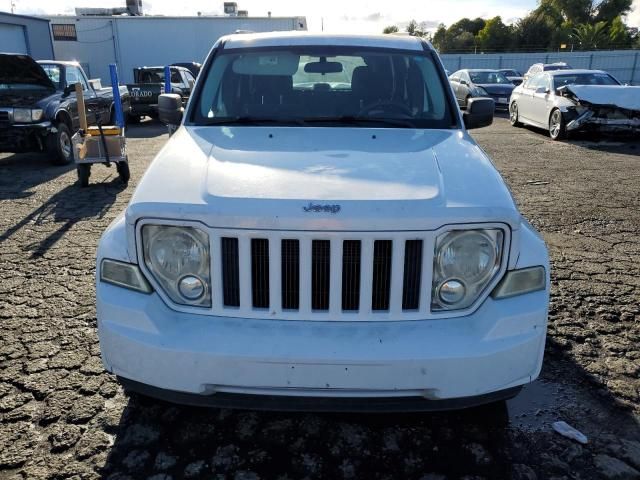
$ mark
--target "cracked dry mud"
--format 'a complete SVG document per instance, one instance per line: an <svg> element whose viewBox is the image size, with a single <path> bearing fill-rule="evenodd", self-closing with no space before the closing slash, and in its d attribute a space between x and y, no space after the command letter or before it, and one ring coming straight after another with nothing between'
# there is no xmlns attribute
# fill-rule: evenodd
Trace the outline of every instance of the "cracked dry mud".
<svg viewBox="0 0 640 480"><path fill-rule="evenodd" d="M77 188L74 168L50 166L40 155L0 155L0 479L81 478L143 479L213 478L218 479L298 478L447 479L640 479L640 178L640 141L632 140L575 141L555 144L539 131L511 128L505 118L497 118L493 126L473 133L506 178L522 211L543 234L549 245L553 264L549 338L542 378L507 405L441 414L348 415L271 413L186 408L124 394L111 375L104 373L99 359L94 300L94 253L100 233L126 204L138 179L167 138L161 126L147 122L129 129L132 181L126 189L118 181L113 168L94 167L90 189ZM563 419L589 436L589 444L582 446L551 431L550 423Z"/></svg>

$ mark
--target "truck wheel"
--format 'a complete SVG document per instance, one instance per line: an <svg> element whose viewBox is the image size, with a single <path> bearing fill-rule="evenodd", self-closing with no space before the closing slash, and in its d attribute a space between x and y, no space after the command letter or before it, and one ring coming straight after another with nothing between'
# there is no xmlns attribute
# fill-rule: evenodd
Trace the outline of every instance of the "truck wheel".
<svg viewBox="0 0 640 480"><path fill-rule="evenodd" d="M77 169L78 179L80 187L86 187L89 185L89 181L91 166L91 164L82 163L77 165Z"/></svg>
<svg viewBox="0 0 640 480"><path fill-rule="evenodd" d="M130 178L130 171L129 167L128 162L124 161L120 162L117 162L116 167L120 179L123 183L127 184Z"/></svg>
<svg viewBox="0 0 640 480"><path fill-rule="evenodd" d="M557 109L552 111L549 122L549 134L552 140L562 140L567 138L566 125L561 111Z"/></svg>
<svg viewBox="0 0 640 480"><path fill-rule="evenodd" d="M51 162L57 165L65 165L69 164L74 160L73 147L71 139L71 132L65 123L61 122L56 125L56 132L49 135L48 142L48 152L52 155Z"/></svg>

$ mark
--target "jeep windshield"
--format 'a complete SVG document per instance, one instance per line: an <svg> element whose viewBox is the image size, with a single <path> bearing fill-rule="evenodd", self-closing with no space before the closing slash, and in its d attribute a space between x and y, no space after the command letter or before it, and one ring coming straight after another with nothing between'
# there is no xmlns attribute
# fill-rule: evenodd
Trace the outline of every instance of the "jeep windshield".
<svg viewBox="0 0 640 480"><path fill-rule="evenodd" d="M451 128L456 126L456 118L453 113L444 76L430 52L352 47L321 47L306 46L298 47L221 50L210 65L190 114L191 122L196 125L241 125L332 126L414 128Z"/></svg>

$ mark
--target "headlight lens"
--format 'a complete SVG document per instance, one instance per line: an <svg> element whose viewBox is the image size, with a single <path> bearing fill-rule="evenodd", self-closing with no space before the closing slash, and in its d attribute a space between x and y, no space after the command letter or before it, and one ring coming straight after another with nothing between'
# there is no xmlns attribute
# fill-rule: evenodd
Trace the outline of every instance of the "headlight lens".
<svg viewBox="0 0 640 480"><path fill-rule="evenodd" d="M196 228L190 227L165 226L157 225L145 225L142 229L142 235L144 259L145 264L153 276L160 284L171 300L178 304L205 307L211 306L210 264L209 239L206 233Z"/></svg>
<svg viewBox="0 0 640 480"><path fill-rule="evenodd" d="M433 311L464 309L471 305L478 297L482 291L491 281L499 270L501 265L504 235L501 229L484 229L482 230L461 230L448 232L438 237L435 248L431 307Z"/></svg>
<svg viewBox="0 0 640 480"><path fill-rule="evenodd" d="M14 122L19 123L28 123L40 121L44 113L42 109L33 109L15 108L13 111L13 118Z"/></svg>
<svg viewBox="0 0 640 480"><path fill-rule="evenodd" d="M21 123L26 123L31 122L31 111L30 109L26 109L16 108L13 112L13 118L14 122Z"/></svg>
<svg viewBox="0 0 640 480"><path fill-rule="evenodd" d="M476 86L475 88L475 92L476 96L480 96L487 97L489 96L488 92L482 87Z"/></svg>

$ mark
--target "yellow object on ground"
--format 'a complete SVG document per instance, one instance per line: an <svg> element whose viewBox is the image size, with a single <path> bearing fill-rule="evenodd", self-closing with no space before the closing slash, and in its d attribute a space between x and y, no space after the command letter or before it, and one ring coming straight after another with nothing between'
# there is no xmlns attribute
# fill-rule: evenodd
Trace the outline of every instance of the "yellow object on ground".
<svg viewBox="0 0 640 480"><path fill-rule="evenodd" d="M120 127L116 126L103 126L102 129L104 136L120 135L121 131ZM89 126L86 133L91 136L99 136L100 134L99 128L96 126Z"/></svg>

